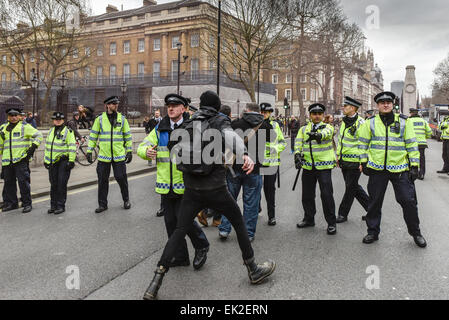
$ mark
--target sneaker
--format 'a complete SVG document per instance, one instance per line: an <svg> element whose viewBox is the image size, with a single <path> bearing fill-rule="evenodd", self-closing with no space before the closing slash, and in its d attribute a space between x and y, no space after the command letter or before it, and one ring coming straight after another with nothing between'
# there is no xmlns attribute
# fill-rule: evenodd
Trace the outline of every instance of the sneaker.
<svg viewBox="0 0 449 320"><path fill-rule="evenodd" d="M229 235L229 233L222 231L221 232L220 230L219 235L220 240L227 240L227 239Z"/></svg>

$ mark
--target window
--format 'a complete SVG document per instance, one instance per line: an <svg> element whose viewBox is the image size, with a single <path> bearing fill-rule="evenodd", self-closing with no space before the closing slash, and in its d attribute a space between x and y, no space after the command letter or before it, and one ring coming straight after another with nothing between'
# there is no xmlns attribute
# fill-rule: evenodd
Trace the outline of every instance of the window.
<svg viewBox="0 0 449 320"><path fill-rule="evenodd" d="M307 81L306 76L307 75L301 75L301 82L304 83Z"/></svg>
<svg viewBox="0 0 449 320"><path fill-rule="evenodd" d="M306 101L307 99L307 91L304 87L302 90L301 88L301 94L303 101Z"/></svg>
<svg viewBox="0 0 449 320"><path fill-rule="evenodd" d="M127 17L123 19L123 22L130 22L132 19L132 17Z"/></svg>
<svg viewBox="0 0 449 320"><path fill-rule="evenodd" d="M73 58L76 59L78 58L79 54L78 48L74 48L73 53Z"/></svg>
<svg viewBox="0 0 449 320"><path fill-rule="evenodd" d="M314 89L310 89L310 101L316 101L315 92L315 90Z"/></svg>
<svg viewBox="0 0 449 320"><path fill-rule="evenodd" d="M157 61L153 63L153 81L157 82L159 80L160 76L160 62Z"/></svg>
<svg viewBox="0 0 449 320"><path fill-rule="evenodd" d="M7 76L6 73L2 73L1 77L1 81L3 86L6 85Z"/></svg>
<svg viewBox="0 0 449 320"><path fill-rule="evenodd" d="M110 67L109 74L110 80L110 84L115 84L116 82L116 67L115 65L111 65Z"/></svg>
<svg viewBox="0 0 449 320"><path fill-rule="evenodd" d="M198 79L199 73L199 59L192 59L191 62L191 80L195 80Z"/></svg>
<svg viewBox="0 0 449 320"><path fill-rule="evenodd" d="M110 20L110 25L115 24L117 24L118 20L119 19L112 19L114 20Z"/></svg>
<svg viewBox="0 0 449 320"><path fill-rule="evenodd" d="M171 78L172 80L176 80L177 79L178 65L178 60L172 60L171 67L171 74L172 74Z"/></svg>
<svg viewBox="0 0 449 320"><path fill-rule="evenodd" d="M237 43L234 43L233 49L235 54L236 52L237 54L238 48L238 47Z"/></svg>
<svg viewBox="0 0 449 320"><path fill-rule="evenodd" d="M31 54L30 52L30 62L35 62L35 55L33 51Z"/></svg>
<svg viewBox="0 0 449 320"><path fill-rule="evenodd" d="M124 81L129 80L130 76L130 65L128 64L124 64L123 67L123 79Z"/></svg>
<svg viewBox="0 0 449 320"><path fill-rule="evenodd" d="M110 45L110 55L116 55L117 51L117 47L115 42L112 42Z"/></svg>
<svg viewBox="0 0 449 320"><path fill-rule="evenodd" d="M174 14L179 12L179 8L174 8L176 9L169 9L168 12L170 14Z"/></svg>
<svg viewBox="0 0 449 320"><path fill-rule="evenodd" d="M14 54L12 57L11 55L11 64L14 65L16 61L16 58Z"/></svg>
<svg viewBox="0 0 449 320"><path fill-rule="evenodd" d="M99 85L103 85L103 68L104 67L100 66L98 67L97 68L97 84Z"/></svg>
<svg viewBox="0 0 449 320"><path fill-rule="evenodd" d="M215 39L214 35L210 35L209 38L209 46L210 48L214 48L215 46Z"/></svg>
<svg viewBox="0 0 449 320"><path fill-rule="evenodd" d="M73 72L73 80L76 81L79 79L78 71L77 70Z"/></svg>
<svg viewBox="0 0 449 320"><path fill-rule="evenodd" d="M129 41L124 41L123 46L123 50L124 54L129 54L130 52L130 41L128 40Z"/></svg>
<svg viewBox="0 0 449 320"><path fill-rule="evenodd" d="M24 64L25 62L25 58L23 53L20 53L20 60L21 64Z"/></svg>
<svg viewBox="0 0 449 320"><path fill-rule="evenodd" d="M138 52L144 52L145 50L145 39L139 39L138 42Z"/></svg>
<svg viewBox="0 0 449 320"><path fill-rule="evenodd" d="M292 83L292 74L287 74L286 77L286 81L284 82L288 83Z"/></svg>
<svg viewBox="0 0 449 320"><path fill-rule="evenodd" d="M104 21L98 21L100 22L96 22L96 26L103 26L104 25Z"/></svg>
<svg viewBox="0 0 449 320"><path fill-rule="evenodd" d="M273 60L272 63L272 69L278 69L279 65L279 64L278 60Z"/></svg>
<svg viewBox="0 0 449 320"><path fill-rule="evenodd" d="M200 38L199 34L192 34L191 37L191 46L192 48L196 47L199 47L199 38Z"/></svg>
<svg viewBox="0 0 449 320"><path fill-rule="evenodd" d="M66 48L62 48L61 51L61 55L62 57L66 56L67 53L67 49ZM33 55L31 63L32 62L34 62L34 57Z"/></svg>
<svg viewBox="0 0 449 320"><path fill-rule="evenodd" d="M139 63L138 66L138 74L139 80L143 80L144 79L145 71L145 67L144 63Z"/></svg>
<svg viewBox="0 0 449 320"><path fill-rule="evenodd" d="M90 79L90 68L88 67L87 66L84 70L84 79L86 84L88 84Z"/></svg>
<svg viewBox="0 0 449 320"><path fill-rule="evenodd" d="M153 40L153 51L159 51L161 48L161 39L159 38L157 38Z"/></svg>
<svg viewBox="0 0 449 320"><path fill-rule="evenodd" d="M179 36L175 36L173 37L172 38L172 49L177 49L177 43L181 42L180 41L179 39L181 38Z"/></svg>
<svg viewBox="0 0 449 320"><path fill-rule="evenodd" d="M223 40L222 45L221 44L222 50L223 52L227 52L227 49L228 45L226 40Z"/></svg>
<svg viewBox="0 0 449 320"><path fill-rule="evenodd" d="M86 47L85 50L85 55L88 57L92 56L91 55L91 48L90 47Z"/></svg>
<svg viewBox="0 0 449 320"><path fill-rule="evenodd" d="M273 74L272 77L272 84L278 84L278 75L277 74Z"/></svg>
<svg viewBox="0 0 449 320"><path fill-rule="evenodd" d="M6 65L7 61L7 57L8 56L4 55L2 57L2 65Z"/></svg>
<svg viewBox="0 0 449 320"><path fill-rule="evenodd" d="M291 101L291 89L286 89L285 92L285 99L286 97L289 102Z"/></svg>
<svg viewBox="0 0 449 320"><path fill-rule="evenodd" d="M97 56L103 56L103 44L98 44L97 51Z"/></svg>
<svg viewBox="0 0 449 320"><path fill-rule="evenodd" d="M40 56L40 61L44 61L45 59L44 55L41 51ZM15 56L14 58L14 63L15 61Z"/></svg>
<svg viewBox="0 0 449 320"><path fill-rule="evenodd" d="M137 19L140 20L145 20L145 14L144 14L137 16Z"/></svg>
<svg viewBox="0 0 449 320"><path fill-rule="evenodd" d="M158 12L153 12L152 11L151 16L161 16L161 11L156 11Z"/></svg>
<svg viewBox="0 0 449 320"><path fill-rule="evenodd" d="M44 81L45 79L45 73L42 69L40 72L40 77L41 81Z"/></svg>
<svg viewBox="0 0 449 320"><path fill-rule="evenodd" d="M16 82L16 74L15 73L11 73L11 82L14 82L12 83Z"/></svg>

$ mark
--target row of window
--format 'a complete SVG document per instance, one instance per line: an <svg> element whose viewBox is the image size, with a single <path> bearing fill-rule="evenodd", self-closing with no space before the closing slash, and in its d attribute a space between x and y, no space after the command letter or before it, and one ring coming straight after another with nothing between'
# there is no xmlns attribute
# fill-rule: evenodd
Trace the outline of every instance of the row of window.
<svg viewBox="0 0 449 320"><path fill-rule="evenodd" d="M277 74L273 74L272 77L272 84L280 84L279 80L280 76ZM292 83L292 74L286 74L285 77L285 83ZM303 83L307 82L307 78L306 75L301 75L301 82Z"/></svg>
<svg viewBox="0 0 449 320"><path fill-rule="evenodd" d="M315 89L311 89L307 90L307 88L303 88L301 90L301 94L304 102L305 101L315 101L317 100L316 91ZM283 101L285 97L290 102L292 98L291 94L293 90L289 89L285 89L283 98L279 97L279 92L276 88L275 93L276 102L277 101ZM307 98L309 98L307 94L309 92L310 94L310 99Z"/></svg>

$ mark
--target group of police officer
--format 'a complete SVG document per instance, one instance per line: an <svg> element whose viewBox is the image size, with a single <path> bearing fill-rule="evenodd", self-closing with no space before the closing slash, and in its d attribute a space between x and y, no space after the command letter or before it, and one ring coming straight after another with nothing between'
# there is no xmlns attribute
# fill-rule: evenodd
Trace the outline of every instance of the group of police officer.
<svg viewBox="0 0 449 320"><path fill-rule="evenodd" d="M418 116L418 110L412 109L410 118L393 112L393 103L396 97L393 92L382 92L374 97L379 113L364 120L357 113L361 103L349 97L345 98L343 109L345 115L338 137L337 155L335 155L332 144L334 127L323 122L324 104L313 104L309 108L311 122L299 130L295 143L295 165L298 170L303 169L302 180L302 200L304 211L304 220L296 226L302 228L315 226L314 217L316 212L315 201L316 182L320 185L321 197L325 218L328 224L327 233L332 235L337 233L336 224L346 222L354 199L358 200L367 213L364 217L368 228L368 233L363 239L363 243L369 244L378 240L379 236L383 202L388 183L392 182L397 202L401 205L408 230L418 247L426 247L427 243L420 231L418 213L416 192L414 183L416 179L424 179L425 171L424 151L427 146L426 140L431 134L430 129L425 120ZM336 218L331 175L331 170L337 166L341 168L346 188L345 193ZM362 172L369 177L368 195L358 182Z"/></svg>

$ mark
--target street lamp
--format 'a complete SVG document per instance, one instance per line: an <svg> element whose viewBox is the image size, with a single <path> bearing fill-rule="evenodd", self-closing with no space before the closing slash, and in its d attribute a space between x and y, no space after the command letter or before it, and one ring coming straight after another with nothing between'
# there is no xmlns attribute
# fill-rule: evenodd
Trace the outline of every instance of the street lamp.
<svg viewBox="0 0 449 320"><path fill-rule="evenodd" d="M182 43L180 42L179 41L176 45L178 52L178 56L177 81L177 93L179 96L180 92L180 67L181 63L185 63L188 58L188 56L183 56L183 61L181 61L181 55Z"/></svg>
<svg viewBox="0 0 449 320"><path fill-rule="evenodd" d="M33 75L33 79L31 80L31 84L33 91L33 100L32 107L33 117L35 116L36 102L36 93L39 80L38 79L35 72L35 70L33 67L32 71Z"/></svg>
<svg viewBox="0 0 449 320"><path fill-rule="evenodd" d="M237 118L240 118L240 101L241 100L237 99L237 112L238 110L237 114Z"/></svg>
<svg viewBox="0 0 449 320"><path fill-rule="evenodd" d="M257 53L258 61L257 78L257 104L260 104L259 100L260 94L260 66L260 59L261 49L259 48L258 47L256 51Z"/></svg>
<svg viewBox="0 0 449 320"><path fill-rule="evenodd" d="M128 105L126 99L126 94L128 87L127 83L124 80L123 82L120 86L122 95L122 99L121 99L123 103L122 104L126 117L128 114L128 109L127 111Z"/></svg>
<svg viewBox="0 0 449 320"><path fill-rule="evenodd" d="M222 9L221 11L222 5L222 1L220 0L218 2L218 32L217 51L217 94L219 97L220 93L220 74L221 46L221 17Z"/></svg>
<svg viewBox="0 0 449 320"><path fill-rule="evenodd" d="M57 111L63 112L65 114L67 113L66 106L67 108L64 89L67 87L67 83L69 79L66 76L64 71L59 79L59 84L61 88L58 95L58 102Z"/></svg>

